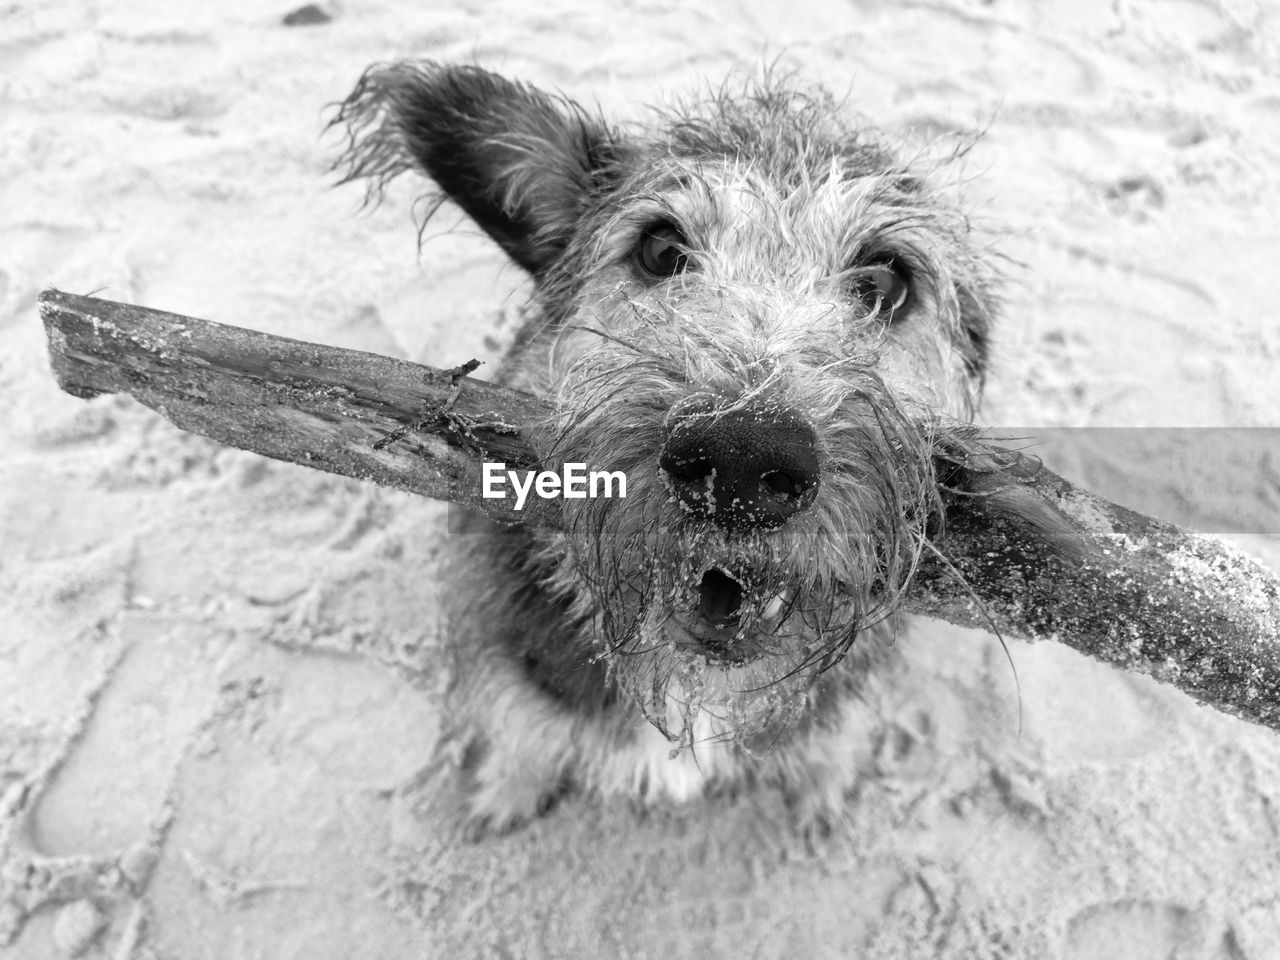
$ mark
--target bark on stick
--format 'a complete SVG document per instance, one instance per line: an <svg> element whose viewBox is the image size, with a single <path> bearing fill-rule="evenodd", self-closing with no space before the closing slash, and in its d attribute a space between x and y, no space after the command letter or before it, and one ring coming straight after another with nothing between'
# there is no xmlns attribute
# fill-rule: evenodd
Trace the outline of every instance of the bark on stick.
<svg viewBox="0 0 1280 960"><path fill-rule="evenodd" d="M944 465L946 523L928 551L906 598L907 610L964 625L993 627L1011 636L1056 640L1117 666L1154 676L1225 712L1280 730L1280 578L1229 545L1140 515L1081 490L1029 459L996 452ZM555 524L555 510L511 514L510 501L479 498L481 461L503 461L513 468L535 468L536 458L522 433L549 412L544 400L468 377L474 364L445 371L363 352L327 347L149 309L48 290L40 299L54 373L63 389L80 397L126 392L185 429L244 450L480 509L503 519Z"/></svg>
<svg viewBox="0 0 1280 960"><path fill-rule="evenodd" d="M325 346L146 308L48 290L39 299L54 375L64 391L83 398L126 392L182 428L233 447L330 472L480 509L504 519L513 519L507 500L480 499L480 462L504 461L513 469L536 465L519 431L546 412L546 404L530 395L504 389L467 376L476 364L443 370L365 352Z"/></svg>

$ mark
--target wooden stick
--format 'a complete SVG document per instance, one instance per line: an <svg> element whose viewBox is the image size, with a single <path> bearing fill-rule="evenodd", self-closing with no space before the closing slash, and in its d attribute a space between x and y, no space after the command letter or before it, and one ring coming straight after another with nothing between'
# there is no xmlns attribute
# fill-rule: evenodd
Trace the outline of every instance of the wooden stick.
<svg viewBox="0 0 1280 960"><path fill-rule="evenodd" d="M1280 730L1280 578L1241 551L1217 539L1195 534L1126 509L1080 489L1028 458L1001 453L974 468L962 465L950 477L951 490L944 494L946 528L931 562L923 563L905 604L912 612L1034 639L1052 639L1124 669L1153 676L1224 712Z"/></svg>
<svg viewBox="0 0 1280 960"><path fill-rule="evenodd" d="M940 451L946 513L943 533L931 544L905 600L907 610L965 625L991 627L1014 636L1054 639L1115 665L1161 679L1219 709L1280 731L1280 579L1232 547L1128 511L1088 493L1025 458L994 450L954 463ZM322 346L138 307L50 291L39 298L55 375L63 389L80 397L125 391L182 427L240 449L481 509L504 520L556 524L556 511L509 513L510 500L479 499L481 460L496 460L515 468L536 468L536 458L521 433L549 412L543 400L467 377L475 364L444 371L367 353Z"/></svg>
<svg viewBox="0 0 1280 960"><path fill-rule="evenodd" d="M514 470L537 465L519 430L547 413L547 405L531 395L503 389L465 375L479 366L475 362L447 371L360 351L330 347L146 308L48 290L38 298L54 372L61 389L81 398L125 392L182 428L236 448L405 491L475 507L503 520L528 519L511 511L512 499L480 499L482 460L504 461Z"/></svg>

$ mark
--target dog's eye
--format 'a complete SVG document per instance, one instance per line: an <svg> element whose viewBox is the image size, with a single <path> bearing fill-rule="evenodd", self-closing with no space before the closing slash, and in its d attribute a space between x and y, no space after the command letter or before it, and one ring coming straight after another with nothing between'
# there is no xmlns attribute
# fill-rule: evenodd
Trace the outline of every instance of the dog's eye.
<svg viewBox="0 0 1280 960"><path fill-rule="evenodd" d="M853 281L853 295L871 316L879 315L888 321L895 320L895 314L900 315L910 296L910 275L904 264L892 257L873 261L860 268Z"/></svg>
<svg viewBox="0 0 1280 960"><path fill-rule="evenodd" d="M653 277L668 278L684 271L688 265L687 243L679 231L669 223L661 223L648 229L642 237L637 250L637 260L642 269Z"/></svg>

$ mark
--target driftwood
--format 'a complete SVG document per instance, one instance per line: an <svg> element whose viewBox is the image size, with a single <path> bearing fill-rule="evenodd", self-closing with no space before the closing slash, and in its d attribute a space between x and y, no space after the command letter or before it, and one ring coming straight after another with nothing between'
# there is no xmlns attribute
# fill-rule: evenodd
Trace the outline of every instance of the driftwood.
<svg viewBox="0 0 1280 960"><path fill-rule="evenodd" d="M1223 711L1280 730L1280 578L1221 542L1136 514L1077 488L1031 460L996 451L944 466L945 523L927 552L905 600L907 610L964 625L990 627L1012 636L1053 639L1120 667L1154 676ZM48 291L39 298L54 372L62 389L81 397L126 392L185 429L259 454L482 509L503 519L555 524L555 509L510 514L511 500L478 499L481 460L505 461L511 468L537 466L520 431L548 412L543 400L467 377L474 364L447 371L357 351L327 347L134 306Z"/></svg>
<svg viewBox="0 0 1280 960"><path fill-rule="evenodd" d="M47 290L39 299L55 376L64 391L83 398L125 392L184 429L240 449L409 492L475 507L503 519L525 519L509 510L513 500L479 499L481 458L506 462L514 469L535 466L532 454L520 437L520 428L547 410L541 400L468 377L473 365L445 371L370 353L315 344L145 308Z"/></svg>

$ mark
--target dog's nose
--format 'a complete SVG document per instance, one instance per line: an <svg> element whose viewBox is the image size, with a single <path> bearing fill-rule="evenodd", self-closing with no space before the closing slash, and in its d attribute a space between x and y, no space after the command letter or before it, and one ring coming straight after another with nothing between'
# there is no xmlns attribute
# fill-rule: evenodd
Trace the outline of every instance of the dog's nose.
<svg viewBox="0 0 1280 960"><path fill-rule="evenodd" d="M803 418L791 411L749 405L722 413L712 412L709 402L696 402L679 407L667 420L665 438L658 462L668 487L682 507L725 528L776 527L808 507L815 499L820 477L814 429Z"/></svg>

